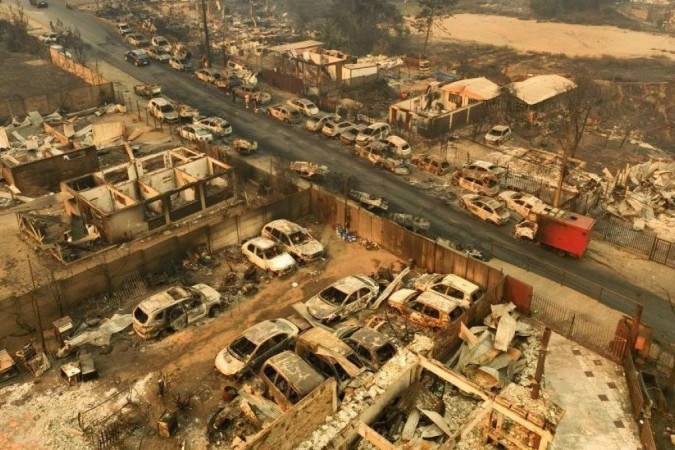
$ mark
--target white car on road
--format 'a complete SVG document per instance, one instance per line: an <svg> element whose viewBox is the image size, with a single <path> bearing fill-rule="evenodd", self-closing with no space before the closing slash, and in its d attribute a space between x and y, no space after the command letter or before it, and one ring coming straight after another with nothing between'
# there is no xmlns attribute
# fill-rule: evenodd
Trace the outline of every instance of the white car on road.
<svg viewBox="0 0 675 450"><path fill-rule="evenodd" d="M287 104L301 112L304 115L308 117L314 116L320 112L319 108L312 102L310 100L302 98L287 100Z"/></svg>
<svg viewBox="0 0 675 450"><path fill-rule="evenodd" d="M506 223L510 218L510 214L503 205L496 200L492 198L474 194L468 194L462 196L460 201L462 206L470 212L485 221L500 225Z"/></svg>
<svg viewBox="0 0 675 450"><path fill-rule="evenodd" d="M541 205L544 209L551 210L553 209L541 200L533 195L521 192L513 191L510 190L502 192L498 195L499 199L503 201L508 208L512 210L520 216L526 218L534 207Z"/></svg>
<svg viewBox="0 0 675 450"><path fill-rule="evenodd" d="M227 120L216 116L209 117L198 120L195 124L207 130L216 136L221 137L229 136L232 132L232 127Z"/></svg>

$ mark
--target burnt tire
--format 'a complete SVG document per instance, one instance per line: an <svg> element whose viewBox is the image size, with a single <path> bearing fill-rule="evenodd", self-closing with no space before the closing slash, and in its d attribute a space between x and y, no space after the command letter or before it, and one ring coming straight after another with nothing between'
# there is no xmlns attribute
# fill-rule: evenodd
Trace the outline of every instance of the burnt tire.
<svg viewBox="0 0 675 450"><path fill-rule="evenodd" d="M222 312L222 307L219 305L215 305L210 308L208 316L212 318L217 316L221 314Z"/></svg>

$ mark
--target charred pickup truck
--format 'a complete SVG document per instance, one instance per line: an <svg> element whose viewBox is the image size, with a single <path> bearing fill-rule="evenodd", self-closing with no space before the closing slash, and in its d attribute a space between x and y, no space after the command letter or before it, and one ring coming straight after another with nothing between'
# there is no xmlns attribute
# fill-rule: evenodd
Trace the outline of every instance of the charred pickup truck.
<svg viewBox="0 0 675 450"><path fill-rule="evenodd" d="M225 301L215 289L205 284L197 284L191 287L173 287L149 297L137 305L133 312L133 329L142 339L149 339L160 336L173 331L178 331L199 320L208 317L212 317L220 313L225 308Z"/></svg>

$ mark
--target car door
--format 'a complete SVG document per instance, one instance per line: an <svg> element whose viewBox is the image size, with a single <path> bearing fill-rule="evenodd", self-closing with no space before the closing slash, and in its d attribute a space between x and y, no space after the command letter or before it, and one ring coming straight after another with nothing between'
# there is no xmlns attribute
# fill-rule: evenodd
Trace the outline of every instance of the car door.
<svg viewBox="0 0 675 450"><path fill-rule="evenodd" d="M252 243L247 246L247 254L248 258L251 262L257 266L265 268L264 267L264 261L258 256L257 252L258 250L256 246Z"/></svg>
<svg viewBox="0 0 675 450"><path fill-rule="evenodd" d="M359 310L363 309L368 306L369 303L373 300L374 294L372 290L367 287L362 287L364 288L359 289L358 294L359 292L359 297L358 304Z"/></svg>
<svg viewBox="0 0 675 450"><path fill-rule="evenodd" d="M437 309L427 305L423 309L422 313L423 315L424 325L430 326L433 328L438 328L442 326L441 313Z"/></svg>
<svg viewBox="0 0 675 450"><path fill-rule="evenodd" d="M201 295L195 293L192 297L185 302L188 319L188 323L192 323L206 316L207 312L206 306L203 299Z"/></svg>
<svg viewBox="0 0 675 450"><path fill-rule="evenodd" d="M268 359L274 354L274 349L278 342L273 339L280 335L277 335L260 344L253 354L249 360L249 364L250 370L254 371L258 368Z"/></svg>
<svg viewBox="0 0 675 450"><path fill-rule="evenodd" d="M424 305L420 303L413 299L408 305L406 309L406 312L409 319L410 320L418 323L422 321L423 317Z"/></svg>

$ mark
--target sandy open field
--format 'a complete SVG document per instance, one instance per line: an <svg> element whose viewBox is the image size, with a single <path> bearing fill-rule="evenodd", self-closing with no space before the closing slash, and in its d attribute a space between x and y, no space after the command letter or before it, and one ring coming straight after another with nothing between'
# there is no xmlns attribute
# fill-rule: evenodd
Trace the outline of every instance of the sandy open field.
<svg viewBox="0 0 675 450"><path fill-rule="evenodd" d="M565 54L572 57L600 57L606 55L618 58L634 58L660 56L675 60L675 37L671 36L632 31L610 26L593 26L523 20L502 16L467 14L459 14L436 23L434 31L434 40L453 40L472 41L483 44L508 46L520 51L544 52L558 54Z"/></svg>

